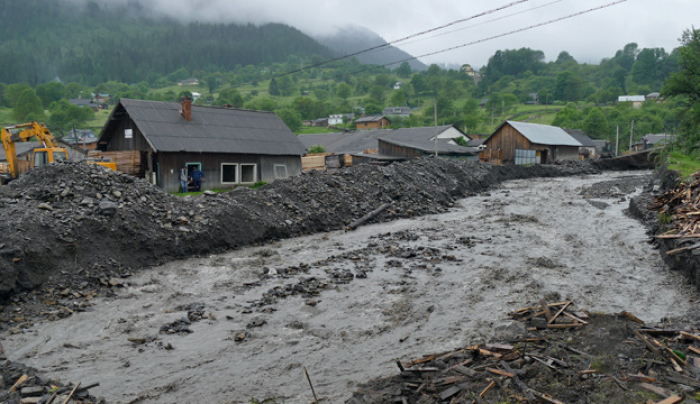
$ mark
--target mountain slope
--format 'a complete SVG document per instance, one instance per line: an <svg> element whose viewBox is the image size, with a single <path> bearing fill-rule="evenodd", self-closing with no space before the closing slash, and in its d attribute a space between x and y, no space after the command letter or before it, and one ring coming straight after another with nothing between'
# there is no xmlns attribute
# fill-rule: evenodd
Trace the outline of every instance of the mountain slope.
<svg viewBox="0 0 700 404"><path fill-rule="evenodd" d="M383 45L388 42L372 31L362 27L354 26L350 26L339 29L335 34L322 36L316 35L315 39L332 50L339 56L350 54L379 45ZM361 63L383 65L411 58L413 56L395 47L390 45L378 50L356 56ZM415 58L408 62L412 69L420 71L427 70L427 66ZM393 68L398 67L398 65L387 66Z"/></svg>
<svg viewBox="0 0 700 404"><path fill-rule="evenodd" d="M149 18L140 15L140 4L136 1L120 6L94 2L81 6L63 1L47 0L0 0L0 37L4 39L0 45L0 82L8 83L25 82L33 85L59 78L64 82L75 81L87 84L95 84L111 80L130 83L157 78L184 67L191 73L196 70L211 71L232 71L238 66L266 64L286 61L289 55L330 57L332 53L328 49L297 29L281 24L252 25L191 23L187 25L163 18Z"/></svg>

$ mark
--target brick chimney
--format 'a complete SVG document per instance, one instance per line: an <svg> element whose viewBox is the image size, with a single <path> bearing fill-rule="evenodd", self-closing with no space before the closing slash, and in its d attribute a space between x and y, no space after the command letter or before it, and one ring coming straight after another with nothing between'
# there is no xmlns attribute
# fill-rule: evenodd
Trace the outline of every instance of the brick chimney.
<svg viewBox="0 0 700 404"><path fill-rule="evenodd" d="M185 120L188 121L192 121L192 99L188 97L183 97L181 98L182 104L182 108L181 113Z"/></svg>

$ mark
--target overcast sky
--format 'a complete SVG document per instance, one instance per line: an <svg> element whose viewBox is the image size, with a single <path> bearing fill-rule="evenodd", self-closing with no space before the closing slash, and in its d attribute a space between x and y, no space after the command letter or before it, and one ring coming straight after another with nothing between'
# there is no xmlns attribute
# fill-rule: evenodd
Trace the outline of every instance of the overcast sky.
<svg viewBox="0 0 700 404"><path fill-rule="evenodd" d="M370 29L390 42L419 32L506 6L519 0L352 0L148 0L143 3L167 15L187 21L194 20L224 22L282 22L308 33L327 33L340 26L357 25ZM554 60L561 51L568 51L578 62L597 64L603 57L611 57L628 43L636 42L640 48L662 47L668 52L677 47L683 31L695 25L700 28L700 0L628 0L623 3L537 28L428 57L419 58L426 63L470 64L476 68L482 67L496 50L526 47L544 51L548 60ZM419 56L452 47L485 39L612 3L616 0L527 0L504 10L455 25L428 35L447 34L397 46L415 56ZM109 0L110 3L131 0Z"/></svg>

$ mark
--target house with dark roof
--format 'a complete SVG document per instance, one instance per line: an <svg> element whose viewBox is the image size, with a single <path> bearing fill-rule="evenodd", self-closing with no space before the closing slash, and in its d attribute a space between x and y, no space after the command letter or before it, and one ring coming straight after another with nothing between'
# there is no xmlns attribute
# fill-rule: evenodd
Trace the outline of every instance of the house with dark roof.
<svg viewBox="0 0 700 404"><path fill-rule="evenodd" d="M664 134L648 134L638 141L633 144L632 149L635 151L641 151L658 147L662 147L667 144L672 142L676 137L673 135L662 133Z"/></svg>
<svg viewBox="0 0 700 404"><path fill-rule="evenodd" d="M485 147L480 156L480 160L497 164L515 164L520 165L543 164L559 160L575 160L579 158L579 148L583 145L561 128L552 126L514 121L504 121L484 143Z"/></svg>
<svg viewBox="0 0 700 404"><path fill-rule="evenodd" d="M355 122L357 130L380 129L388 129L391 124L390 120L384 116L380 115L376 116L371 116L359 118Z"/></svg>
<svg viewBox="0 0 700 404"><path fill-rule="evenodd" d="M104 152L137 152L142 156L144 169L142 174L150 181L169 192L178 192L180 183L178 173L180 168L187 167L190 172L195 166L205 174L204 188L230 188L240 185L254 184L259 181L269 182L301 173L301 156L305 153L304 146L277 115L267 112L197 106L187 99L180 103L121 99L114 108L99 137L97 149Z"/></svg>
<svg viewBox="0 0 700 404"><path fill-rule="evenodd" d="M388 116L396 116L400 117L405 118L409 117L411 113L411 108L407 107L390 107L386 108L382 111L383 115Z"/></svg>
<svg viewBox="0 0 700 404"><path fill-rule="evenodd" d="M470 140L468 136L462 133L453 126L445 126L437 128L438 135L436 136L436 127L403 128L392 131L386 135L379 138L378 143L379 155L407 158L412 158L438 154L438 156L453 158L462 158L477 161L481 149L461 146L455 142L456 137L454 132L459 132L466 142Z"/></svg>
<svg viewBox="0 0 700 404"><path fill-rule="evenodd" d="M597 158L597 153L596 146L590 137L589 137L580 129L571 129L563 128L568 134L581 143L579 150L580 155L589 158Z"/></svg>

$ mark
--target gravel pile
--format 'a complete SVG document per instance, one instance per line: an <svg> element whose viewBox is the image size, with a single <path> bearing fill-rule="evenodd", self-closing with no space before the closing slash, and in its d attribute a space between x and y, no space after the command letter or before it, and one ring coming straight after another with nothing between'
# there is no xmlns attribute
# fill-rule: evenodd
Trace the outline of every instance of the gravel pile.
<svg viewBox="0 0 700 404"><path fill-rule="evenodd" d="M256 190L241 187L229 192L192 197L175 197L142 180L108 170L100 166L69 162L35 169L0 190L0 295L8 304L52 302L55 307L43 311L59 317L84 308L101 288L119 287L137 269L160 264L170 260L204 255L271 240L345 228L349 224L385 203L392 204L371 221L378 222L447 211L457 199L483 191L505 180L538 177L548 177L599 173L599 169L584 163L532 167L500 166L426 158L384 167L366 165L348 168L336 175L313 172L273 183ZM6 306L0 316L0 320L11 320L14 315Z"/></svg>

